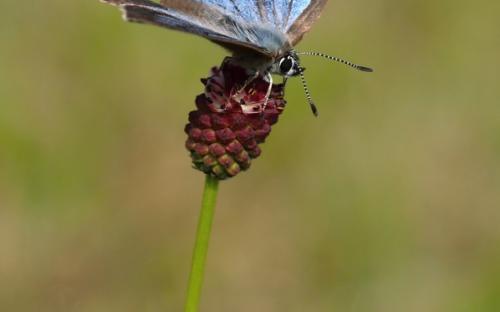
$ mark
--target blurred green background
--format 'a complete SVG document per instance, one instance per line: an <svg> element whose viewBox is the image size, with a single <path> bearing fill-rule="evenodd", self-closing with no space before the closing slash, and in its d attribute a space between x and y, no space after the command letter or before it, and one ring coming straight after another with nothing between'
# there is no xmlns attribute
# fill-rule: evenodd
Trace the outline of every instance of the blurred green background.
<svg viewBox="0 0 500 312"><path fill-rule="evenodd" d="M500 311L500 26L498 1L431 0L333 1L329 2L323 16L297 49L327 52L376 68L375 74L363 74L321 59L303 57L310 87L321 113L318 120L311 115L298 79L289 83L287 97L289 105L249 172L221 184L201 311L451 311ZM183 129L195 97L203 89L198 80L223 59L226 51L200 38L158 28L122 22L118 10L94 1L1 1L0 36L0 311L182 311L203 182L202 174L191 169Z"/></svg>

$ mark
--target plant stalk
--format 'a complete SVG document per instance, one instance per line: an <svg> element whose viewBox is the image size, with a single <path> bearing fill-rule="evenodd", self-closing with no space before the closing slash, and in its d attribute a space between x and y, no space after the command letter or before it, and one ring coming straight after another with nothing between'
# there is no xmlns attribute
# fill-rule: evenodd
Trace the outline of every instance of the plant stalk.
<svg viewBox="0 0 500 312"><path fill-rule="evenodd" d="M201 210L198 225L192 261L192 265L189 279L185 309L185 312L198 312L204 275L206 261L212 223L213 219L218 188L219 180L209 175L206 175L205 185L203 194Z"/></svg>

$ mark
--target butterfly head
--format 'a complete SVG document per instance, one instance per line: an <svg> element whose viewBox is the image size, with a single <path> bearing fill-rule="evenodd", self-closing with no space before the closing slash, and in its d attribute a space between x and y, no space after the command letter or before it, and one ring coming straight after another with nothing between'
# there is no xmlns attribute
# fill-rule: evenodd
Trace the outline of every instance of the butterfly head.
<svg viewBox="0 0 500 312"><path fill-rule="evenodd" d="M283 56L276 60L272 66L270 72L276 74L286 77L292 77L297 76L305 70L305 69L301 67L298 55L292 51L287 53Z"/></svg>
<svg viewBox="0 0 500 312"><path fill-rule="evenodd" d="M288 77L300 76L307 99L313 113L316 117L318 113L317 109L311 97L304 75L305 68L300 65L299 55L305 55L318 56L329 59L329 60L342 63L358 70L366 72L372 72L373 70L368 67L355 64L349 61L322 53L316 52L296 52L291 50L275 61L268 72L274 74L278 74L284 76L284 84Z"/></svg>

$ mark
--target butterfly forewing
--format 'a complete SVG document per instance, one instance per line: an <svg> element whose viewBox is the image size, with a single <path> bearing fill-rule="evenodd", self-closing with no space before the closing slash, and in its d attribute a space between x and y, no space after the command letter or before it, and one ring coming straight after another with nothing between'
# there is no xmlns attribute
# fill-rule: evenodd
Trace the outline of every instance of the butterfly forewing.
<svg viewBox="0 0 500 312"><path fill-rule="evenodd" d="M297 44L302 38L305 33L309 31L315 21L318 19L328 0L290 0L291 5L289 19L286 28L286 32L290 41L293 46Z"/></svg>

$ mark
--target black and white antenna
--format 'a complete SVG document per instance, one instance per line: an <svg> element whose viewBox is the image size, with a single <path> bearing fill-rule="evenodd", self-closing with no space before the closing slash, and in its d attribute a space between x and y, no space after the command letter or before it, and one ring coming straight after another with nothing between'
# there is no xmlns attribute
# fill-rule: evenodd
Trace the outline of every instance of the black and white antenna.
<svg viewBox="0 0 500 312"><path fill-rule="evenodd" d="M365 66L355 64L349 61L342 59L338 57L332 56L319 52L296 52L297 55L315 56L319 56L333 61L341 63L361 71L368 72L373 72L373 69Z"/></svg>
<svg viewBox="0 0 500 312"><path fill-rule="evenodd" d="M313 101L308 87L306 82L304 74L305 68L302 68L301 66L299 73L301 80L306 96L307 100L314 115L315 116L317 117L318 115L318 111L316 106Z"/></svg>

